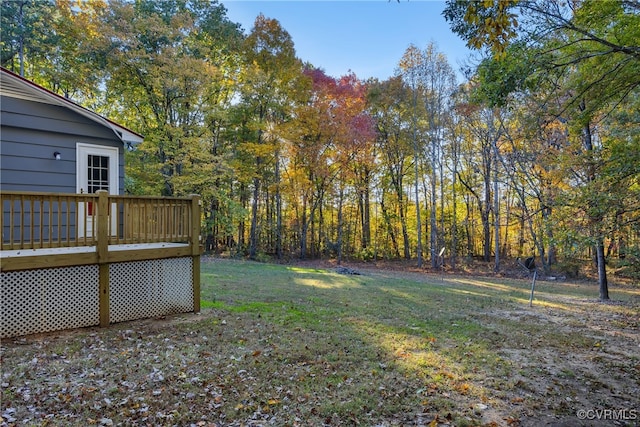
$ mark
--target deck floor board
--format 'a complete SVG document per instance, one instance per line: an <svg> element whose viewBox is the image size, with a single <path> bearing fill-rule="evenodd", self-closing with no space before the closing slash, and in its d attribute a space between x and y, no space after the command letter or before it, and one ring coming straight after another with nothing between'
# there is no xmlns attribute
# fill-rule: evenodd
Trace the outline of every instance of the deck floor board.
<svg viewBox="0 0 640 427"><path fill-rule="evenodd" d="M93 253L97 251L97 246L78 246L76 247L42 248L36 249L4 250L0 251L0 259L37 256L67 255ZM124 244L116 245L109 245L108 252L130 251L134 251L169 248L178 248L189 247L189 243L180 243L159 242L155 243Z"/></svg>

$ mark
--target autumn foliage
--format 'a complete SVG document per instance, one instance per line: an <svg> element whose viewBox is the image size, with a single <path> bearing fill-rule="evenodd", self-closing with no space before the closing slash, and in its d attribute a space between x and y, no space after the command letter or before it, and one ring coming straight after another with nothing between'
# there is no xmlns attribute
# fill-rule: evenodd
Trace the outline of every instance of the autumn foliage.
<svg viewBox="0 0 640 427"><path fill-rule="evenodd" d="M294 40L276 19L260 15L246 33L226 17L225 7L213 1L111 1L81 2L2 2L2 65L73 99L145 135L145 142L126 155L126 188L129 193L172 195L201 194L203 202L202 230L208 251L258 259L324 258L369 260L392 259L427 260L430 268L456 268L477 257L500 272L510 258L535 256L546 274L582 274L597 264L602 288L607 268L635 278L640 254L639 106L638 13L630 1L575 2L573 10L562 2L448 1L445 16L455 31L486 55L461 84L444 54L433 43L423 48L411 45L402 58L386 59L398 63L398 73L383 82L354 75L328 76L318 64L308 64L296 56ZM526 32L546 22L549 32Z"/></svg>

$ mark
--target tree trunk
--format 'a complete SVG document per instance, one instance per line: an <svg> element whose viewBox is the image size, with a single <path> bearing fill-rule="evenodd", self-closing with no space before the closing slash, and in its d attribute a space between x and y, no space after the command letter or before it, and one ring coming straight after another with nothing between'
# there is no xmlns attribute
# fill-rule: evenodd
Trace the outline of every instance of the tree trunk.
<svg viewBox="0 0 640 427"><path fill-rule="evenodd" d="M456 269L457 253L457 180L459 156L459 149L457 136L454 133L452 141L452 155L453 159L452 182L452 224L451 231L452 235L451 240L450 261L451 267L454 271Z"/></svg>
<svg viewBox="0 0 640 427"><path fill-rule="evenodd" d="M483 232L483 260L486 262L490 262L491 244L491 228L489 216L490 212L489 207L490 206L483 203L480 207Z"/></svg>
<svg viewBox="0 0 640 427"><path fill-rule="evenodd" d="M365 187L362 193L363 199L362 207L363 211L362 228L362 248L368 248L371 244L371 235L370 200L369 177L367 171L367 176L364 181Z"/></svg>
<svg viewBox="0 0 640 427"><path fill-rule="evenodd" d="M457 247L457 198L456 185L457 163L457 158L454 157L454 168L452 176L452 214L451 237L450 262L452 270L456 270Z"/></svg>
<svg viewBox="0 0 640 427"><path fill-rule="evenodd" d="M245 241L245 233L246 225L244 219L244 215L238 225L238 240L237 238L238 244L237 248L238 253L244 251L246 242ZM243 209L247 209L247 194L245 184L241 184L240 189L241 205Z"/></svg>
<svg viewBox="0 0 640 427"><path fill-rule="evenodd" d="M465 227L465 231L467 240L466 249L466 256L470 259L472 259L474 254L474 244L473 244L475 236L474 235L474 231L471 222L472 221L471 217L472 213L471 200L469 197L465 197L466 210Z"/></svg>
<svg viewBox="0 0 640 427"><path fill-rule="evenodd" d="M341 185L339 193L338 209L337 240L337 264L341 265L342 260L343 244L343 209L344 189Z"/></svg>
<svg viewBox="0 0 640 427"><path fill-rule="evenodd" d="M599 237L596 244L596 251L598 271L599 289L599 296L601 301L609 300L608 285L607 277L606 272L606 263L604 241L602 237Z"/></svg>
<svg viewBox="0 0 640 427"><path fill-rule="evenodd" d="M283 256L283 243L282 235L283 231L282 226L282 203L280 175L280 155L279 151L276 152L275 167L276 192L275 196L276 210L276 255L278 260L282 260Z"/></svg>
<svg viewBox="0 0 640 427"><path fill-rule="evenodd" d="M518 244L517 257L524 257L524 252L523 248L525 243L525 220L527 213L524 203L525 202L521 202L521 209L519 221L519 231Z"/></svg>
<svg viewBox="0 0 640 427"><path fill-rule="evenodd" d="M431 199L430 222L430 246L431 268L438 268L438 236L436 211L437 197L437 192L436 183L437 175L435 166L435 162L432 157L431 191L430 197Z"/></svg>
<svg viewBox="0 0 640 427"><path fill-rule="evenodd" d="M417 142L414 128L414 145L415 153L414 164L415 174L414 187L415 195L416 217L417 249L416 247L417 261L417 267L422 267L422 241L421 218L419 196L419 170L417 150Z"/></svg>
<svg viewBox="0 0 640 427"><path fill-rule="evenodd" d="M508 194L506 198L505 208L504 233L502 240L501 257L504 258L511 255L511 246L509 242L511 215L512 204L513 200L511 194Z"/></svg>
<svg viewBox="0 0 640 427"><path fill-rule="evenodd" d="M608 283L606 273L606 262L604 244L604 238L600 235L598 235L595 247L598 275L600 301L609 300L608 289ZM596 174L593 156L593 138L591 130L590 122L587 122L584 127L584 143L585 149L589 155L587 169L587 176L589 183L595 181ZM591 227L597 230L601 227L602 218L597 215L595 215L590 218L591 222ZM584 110L584 105L581 103L581 109Z"/></svg>
<svg viewBox="0 0 640 427"><path fill-rule="evenodd" d="M483 258L485 262L489 262L491 254L491 244L490 215L492 203L491 174L491 157L490 156L485 160L486 164L484 165L485 169L484 184L484 198L483 202L479 203L483 229Z"/></svg>
<svg viewBox="0 0 640 427"><path fill-rule="evenodd" d="M308 230L307 207L307 198L303 197L302 215L300 221L301 225L300 226L300 259L306 259L307 251L307 238Z"/></svg>
<svg viewBox="0 0 640 427"><path fill-rule="evenodd" d="M446 237L445 228L446 230L445 221L445 179L443 161L441 160L437 163L439 163L439 179L441 191L440 192L440 224L437 235L438 235L438 252L444 248L445 244L445 235ZM439 260L439 262L443 262L443 260Z"/></svg>
<svg viewBox="0 0 640 427"><path fill-rule="evenodd" d="M392 243L392 247L396 258L400 258L399 246L397 241L391 220L386 207L384 199L384 192L383 192L380 203L382 213L385 223L387 227L387 233L388 233Z"/></svg>
<svg viewBox="0 0 640 427"><path fill-rule="evenodd" d="M210 234L212 237L211 245L205 247L205 251L211 251L218 252L218 242L219 230L218 221L219 207L219 203L218 198L214 197L211 202L210 206L209 217L209 223L211 227Z"/></svg>
<svg viewBox="0 0 640 427"><path fill-rule="evenodd" d="M495 255L494 272L498 272L500 269L500 217L499 190L498 179L497 166L494 169L494 203L493 207L494 215L494 240L495 238L494 247Z"/></svg>
<svg viewBox="0 0 640 427"><path fill-rule="evenodd" d="M553 227L550 219L552 211L550 207L543 207L542 213L544 228L546 239L549 243L547 256L542 258L543 266L546 275L550 270L550 266L555 263L555 248L553 244Z"/></svg>
<svg viewBox="0 0 640 427"><path fill-rule="evenodd" d="M249 253L250 259L255 259L257 254L257 241L258 213L258 204L260 189L260 182L259 178L254 178L254 187L252 205L252 216L250 230Z"/></svg>
<svg viewBox="0 0 640 427"><path fill-rule="evenodd" d="M402 203L399 204L400 214L401 226L402 230L404 247L404 258L408 260L410 257L410 247L408 231L407 224L406 216L404 211L404 207Z"/></svg>

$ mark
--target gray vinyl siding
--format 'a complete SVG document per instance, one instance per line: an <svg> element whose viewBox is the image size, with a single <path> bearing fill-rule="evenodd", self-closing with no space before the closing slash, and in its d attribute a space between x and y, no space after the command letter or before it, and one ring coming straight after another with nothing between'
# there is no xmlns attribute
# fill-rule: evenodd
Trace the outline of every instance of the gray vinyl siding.
<svg viewBox="0 0 640 427"><path fill-rule="evenodd" d="M101 146L115 147L119 149L118 161L119 165L118 178L119 193L124 195L124 160L123 145L112 130L63 107L2 96L0 100L1 109L0 126L0 191L36 191L70 193L76 193L76 143L94 144ZM55 160L53 154L56 150L61 153L61 160Z"/></svg>

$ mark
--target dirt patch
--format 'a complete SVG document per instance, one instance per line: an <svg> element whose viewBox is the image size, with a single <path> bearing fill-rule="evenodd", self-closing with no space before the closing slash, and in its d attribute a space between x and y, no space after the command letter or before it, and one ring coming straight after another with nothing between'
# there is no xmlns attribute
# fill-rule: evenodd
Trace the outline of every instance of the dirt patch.
<svg viewBox="0 0 640 427"><path fill-rule="evenodd" d="M488 315L518 320L524 317L532 317L546 328L551 328L559 334L571 335L579 333L584 339L583 343L567 342L566 348L549 347L544 337L531 336L529 345L522 349L506 343L497 351L513 365L515 388L523 400L531 402L529 409L522 412L521 425L539 425L539 421L532 407L539 411L557 414L567 413L567 425L575 425L576 409L620 409L629 411L628 418L633 418L639 405L637 398L640 392L637 380L640 369L637 357L640 351L640 342L637 332L630 334L628 329L620 330L608 326L607 334L584 334L584 324L580 325L578 319L553 313L537 312L532 313L494 312ZM611 425L612 419L593 420L587 425ZM601 324L594 320L595 330L602 330ZM535 419L527 423L528 416Z"/></svg>

